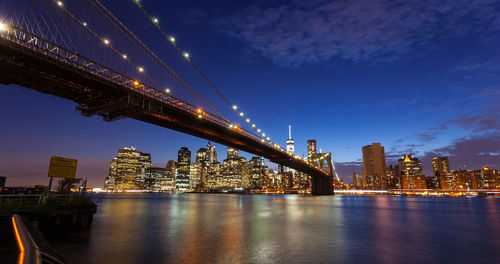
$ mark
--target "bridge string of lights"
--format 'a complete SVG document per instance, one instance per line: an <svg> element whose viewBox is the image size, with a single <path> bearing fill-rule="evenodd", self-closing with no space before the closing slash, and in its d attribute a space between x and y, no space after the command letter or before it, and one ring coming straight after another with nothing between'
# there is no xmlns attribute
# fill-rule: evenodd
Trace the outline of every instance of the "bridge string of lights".
<svg viewBox="0 0 500 264"><path fill-rule="evenodd" d="M194 64L190 58L189 52L182 51L175 41L176 41L175 37L166 33L161 27L159 22L159 18L151 16L143 7L140 0L132 0L141 10L144 14L150 21L161 33L181 55L185 57L186 60L195 70L217 93L244 121L250 125L250 127L260 135L262 139L260 140L263 142L267 140L272 146L284 152L287 151L280 146L272 142L271 141L269 136L266 137L266 133L264 132L253 123L251 123L249 118L245 116L244 112L238 110L238 106L230 103L228 99L222 95L222 94L208 79ZM305 159L297 155L287 152L292 158L299 159L318 169L318 166L309 162ZM238 125L232 123L228 126L233 129L239 129Z"/></svg>
<svg viewBox="0 0 500 264"><path fill-rule="evenodd" d="M112 46L110 40L101 36L89 27L88 23L78 18L70 11L64 7L64 3L62 1L54 0L57 5L71 17L90 32L94 36L102 41L107 47L111 48L114 52L120 56L136 69L159 87L163 87L150 76L146 73L143 67L138 65L131 61L129 57ZM277 144L271 142L269 137L266 138L266 134L254 124L250 125L262 138L262 143L266 140L274 147L284 152L286 151ZM152 21L162 32L169 40L176 49L180 50L174 42L176 40L172 37L168 37L158 25L159 20L148 15L140 4L138 0L134 0L135 3L139 5ZM214 89L216 89L209 81L194 65L189 58L189 53L182 53L187 60L204 78ZM249 124L250 124L250 119L244 117L244 113L239 111L237 105L231 105L232 109ZM318 166L309 162L305 159L297 155L290 153L288 153L292 158L299 159L320 170ZM0 22L0 30L4 30L8 29L8 25ZM238 129L238 125L231 123L228 128ZM140 82L136 81L132 83L136 86L142 86ZM163 91L170 95L171 90L167 88ZM199 117L201 116L202 110L198 108ZM224 96L218 92L220 96ZM226 102L230 102L226 98Z"/></svg>
<svg viewBox="0 0 500 264"><path fill-rule="evenodd" d="M129 29L104 5L98 0L89 0L94 6L100 12L134 44L140 49L155 63L177 83L207 109L213 113L210 113L229 122L227 118L213 106L201 95L186 82L180 75L176 73L172 67L168 66L168 64L157 55L142 41Z"/></svg>
<svg viewBox="0 0 500 264"><path fill-rule="evenodd" d="M110 40L101 36L91 29L87 22L84 21L75 16L71 11L64 7L64 3L61 1L53 1L61 8L76 21L104 43L104 44L110 48L117 54L120 56L135 68L149 79L153 82L159 87L163 87L159 83L155 81L152 77L145 72L144 68L132 62L130 58L126 54L119 51L111 45ZM239 129L238 125L231 123L228 128ZM201 114L204 110L197 109L198 117L202 116ZM262 137L265 137L265 133L260 133L261 129L256 129ZM134 83L135 86L139 86L140 84L137 80ZM165 91L168 94L170 94L170 89L166 88ZM247 122L250 122L250 119L246 118ZM240 117L244 115L243 113L240 113ZM270 142L269 136L266 140ZM234 109L238 108L235 105L233 108ZM252 127L255 128L255 124L253 124ZM226 119L228 118L223 118ZM272 144L275 145L277 144Z"/></svg>
<svg viewBox="0 0 500 264"><path fill-rule="evenodd" d="M129 57L126 54L119 51L111 45L111 43L109 39L102 37L93 30L91 28L88 23L78 18L70 11L64 7L64 3L61 1L53 1L61 8L76 21L104 43L107 46L124 59L141 73L145 75L149 79L153 82L159 87L163 87L159 83L154 80L151 76L146 73L143 67L139 66L131 61ZM267 141L276 147L283 149L276 144L271 142L269 137L266 138L266 134L257 128L255 124L252 124L251 127L258 132L260 136L264 139L262 139L263 143L267 138ZM244 112L238 112L241 117L248 123L250 123L250 118L244 118ZM229 126L229 128L237 130L239 128L237 124L231 123ZM198 108L197 112L199 117L201 116L202 110ZM139 86L141 84L136 80L133 85ZM170 94L170 89L166 88L165 91L168 94ZM237 106L234 105L232 108L237 112Z"/></svg>
<svg viewBox="0 0 500 264"><path fill-rule="evenodd" d="M129 57L126 54L119 51L111 45L111 43L109 39L102 37L89 27L88 23L78 18L70 11L64 7L64 3L61 1L53 1L61 8L76 21L90 32L97 38L101 40L104 44L110 48L117 54L120 56L131 65L140 73L147 77L151 81L161 88L162 86L149 75L147 74L142 66L139 66L131 61ZM167 95L172 96L169 88L162 89ZM138 81L134 81L133 84L138 87L143 85ZM206 106L202 101L201 103Z"/></svg>
<svg viewBox="0 0 500 264"><path fill-rule="evenodd" d="M121 57L126 61L140 73L147 77L151 81L159 87L163 87L159 83L154 80L150 75L145 72L143 67L133 62L126 54L119 51L111 45L110 40L97 34L94 30L92 30L88 23L82 20L77 17L70 11L65 7L63 1L54 1L57 5L59 7L79 24L81 25L97 38L101 40L104 44ZM132 85L139 87L143 85L138 81L134 81ZM164 91L169 94L170 90L168 88Z"/></svg>
<svg viewBox="0 0 500 264"><path fill-rule="evenodd" d="M229 100L225 97L222 94L194 64L189 57L189 53L182 51L179 47L175 42L176 41L175 37L166 33L161 27L158 18L150 15L143 7L140 0L132 0L141 10L144 14L161 33L171 44L186 60L195 70L217 93L237 114L239 116L255 131L261 136L263 140L266 140L275 146L276 144L272 143L270 137L264 132L253 123L250 122L250 118L246 117L245 116L244 112L238 110L237 106L229 102ZM231 124L230 128L236 127L237 129L237 124Z"/></svg>

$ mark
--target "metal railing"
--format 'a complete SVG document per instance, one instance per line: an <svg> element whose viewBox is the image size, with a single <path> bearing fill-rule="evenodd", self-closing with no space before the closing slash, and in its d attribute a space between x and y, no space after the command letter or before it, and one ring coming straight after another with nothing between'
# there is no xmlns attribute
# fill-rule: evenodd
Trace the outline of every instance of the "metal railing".
<svg viewBox="0 0 500 264"><path fill-rule="evenodd" d="M41 233L28 222L24 220L21 216L14 214L11 219L12 221L12 225L19 251L18 262L22 264L43 263L65 263L65 260L60 256L56 252L45 239Z"/></svg>
<svg viewBox="0 0 500 264"><path fill-rule="evenodd" d="M34 205L32 206L40 205L44 204L47 199L51 199L55 204L63 204L70 203L74 198L75 194L53 194L49 195L41 194L0 194L0 205L5 206L27 206Z"/></svg>

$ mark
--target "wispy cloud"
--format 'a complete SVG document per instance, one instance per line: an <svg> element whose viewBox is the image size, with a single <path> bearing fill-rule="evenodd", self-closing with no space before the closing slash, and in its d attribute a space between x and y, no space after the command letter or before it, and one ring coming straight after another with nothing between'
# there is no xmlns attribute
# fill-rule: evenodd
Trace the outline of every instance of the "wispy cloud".
<svg viewBox="0 0 500 264"><path fill-rule="evenodd" d="M401 59L420 47L431 44L436 41L500 29L499 0L481 0L477 1L463 0L394 1L380 0L366 1L362 0L342 1L296 1L278 6L270 7L252 6L237 14L217 20L217 25L228 35L242 41L279 65L294 66L323 62L338 58L352 61L393 60Z"/></svg>
<svg viewBox="0 0 500 264"><path fill-rule="evenodd" d="M450 156L450 166L455 169L460 165L465 165L471 169L478 169L484 166L489 166L495 168L500 168L500 159L498 155L500 152L500 137L495 132L482 135L465 137L454 140L450 145L430 151L424 154L422 159L424 163L430 166L431 159L437 155Z"/></svg>

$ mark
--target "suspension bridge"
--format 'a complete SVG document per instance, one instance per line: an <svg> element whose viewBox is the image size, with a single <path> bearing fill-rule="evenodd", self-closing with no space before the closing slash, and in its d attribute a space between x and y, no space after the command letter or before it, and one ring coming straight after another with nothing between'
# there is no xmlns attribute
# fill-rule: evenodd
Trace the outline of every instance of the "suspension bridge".
<svg viewBox="0 0 500 264"><path fill-rule="evenodd" d="M310 175L313 194L333 194L334 186L340 184L339 179L333 174L331 156L326 157L330 167L324 169L322 165L325 157L319 156L311 161L297 156L271 141L269 137L222 94L191 60L188 53L182 51L173 36L169 35L160 27L158 18L151 16L138 0L132 2L154 30L170 44L170 55L178 59L180 64L190 69L186 75L196 75L208 88L213 90L236 116L242 118L242 125L226 117L220 109L210 102L182 76L179 69L172 64L170 58L162 58L108 8L98 0L64 2L60 1L41 0L34 3L28 3L26 8L29 12L46 11L47 15L34 13L29 18L20 13L15 17L0 22L0 84L15 84L44 93L71 100L77 104L76 109L84 116L99 116L105 121L113 121L125 118L131 118L223 144L266 158L273 162ZM168 83L182 89L196 100L200 106L195 106L175 95L164 83ZM88 15L91 10L102 24L95 24L83 19L80 14ZM129 41L128 45L121 44L113 45L110 33L119 34L120 38ZM101 33L103 27L107 27L108 38ZM151 66L146 73L145 67L146 59ZM22 9L18 2L16 8ZM245 130L244 124L250 128ZM88 3L82 7L82 2Z"/></svg>

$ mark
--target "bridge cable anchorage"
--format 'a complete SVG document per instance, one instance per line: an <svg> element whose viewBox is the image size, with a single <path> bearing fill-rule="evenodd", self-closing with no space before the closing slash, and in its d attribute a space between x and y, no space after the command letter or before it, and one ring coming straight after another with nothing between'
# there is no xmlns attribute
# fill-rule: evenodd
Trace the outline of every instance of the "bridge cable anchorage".
<svg viewBox="0 0 500 264"><path fill-rule="evenodd" d="M125 54L120 52L115 48L113 47L108 39L104 38L99 35L87 25L83 27L88 30L94 36L99 39L107 46L111 49L117 54L123 58L131 65L136 69L139 69L140 67L134 63L128 58L127 58ZM62 5L57 5L72 18L76 21L79 23L77 24L83 25L84 22L78 18L70 11ZM160 88L163 87L148 74L143 71L141 72L140 70L140 72ZM61 1L53 1L56 2L56 3ZM140 84L139 82L136 86Z"/></svg>
<svg viewBox="0 0 500 264"><path fill-rule="evenodd" d="M244 121L248 123L250 127L250 122L248 118L243 118L243 112L236 111L237 107L229 102L229 101L215 86L201 71L189 58L189 54L182 51L175 42L175 38L172 36L170 36L160 27L158 18L151 16L145 9L141 4L139 0L133 0L134 3L140 8L143 13L161 33L172 45L178 52L180 54L185 57L187 61L190 65L209 85L226 103L242 117ZM259 133L260 136L265 140L274 145L270 140L270 138L265 136L265 133L262 133L255 128L257 127L253 124L251 128Z"/></svg>
<svg viewBox="0 0 500 264"><path fill-rule="evenodd" d="M158 56L142 41L130 30L107 8L98 0L90 0L90 1L98 11L102 13L107 19L111 21L113 25L117 28L130 40L139 48L155 63L175 81L192 96L204 106L211 111L213 115L219 116L229 122L229 120L198 93L192 87Z"/></svg>

